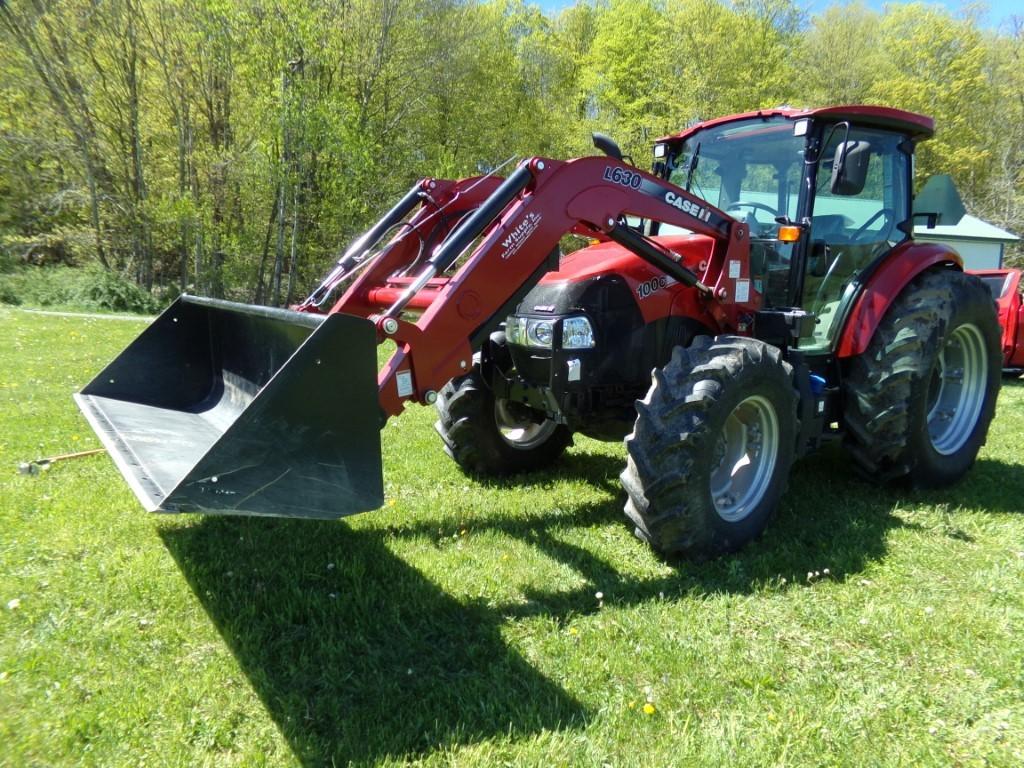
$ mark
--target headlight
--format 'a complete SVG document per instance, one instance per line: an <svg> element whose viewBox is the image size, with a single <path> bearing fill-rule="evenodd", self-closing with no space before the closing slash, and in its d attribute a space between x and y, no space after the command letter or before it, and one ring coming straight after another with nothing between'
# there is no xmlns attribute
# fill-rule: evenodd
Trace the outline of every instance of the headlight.
<svg viewBox="0 0 1024 768"><path fill-rule="evenodd" d="M519 345L526 345L526 318L511 316L507 318L505 332L508 343Z"/></svg>
<svg viewBox="0 0 1024 768"><path fill-rule="evenodd" d="M555 320L509 316L506 321L505 330L507 342L514 345L551 349L553 345ZM562 320L562 349L586 349L595 347L593 331L589 320L585 317L572 317Z"/></svg>
<svg viewBox="0 0 1024 768"><path fill-rule="evenodd" d="M577 349L594 348L595 342L591 325L586 317L573 317L562 320L562 349Z"/></svg>
<svg viewBox="0 0 1024 768"><path fill-rule="evenodd" d="M554 335L554 321L546 319L531 319L523 317L511 316L507 318L505 332L508 343L523 346L530 346L551 349Z"/></svg>
<svg viewBox="0 0 1024 768"><path fill-rule="evenodd" d="M527 323L527 343L531 346L541 347L551 349L553 340L553 323L548 320L529 320Z"/></svg>

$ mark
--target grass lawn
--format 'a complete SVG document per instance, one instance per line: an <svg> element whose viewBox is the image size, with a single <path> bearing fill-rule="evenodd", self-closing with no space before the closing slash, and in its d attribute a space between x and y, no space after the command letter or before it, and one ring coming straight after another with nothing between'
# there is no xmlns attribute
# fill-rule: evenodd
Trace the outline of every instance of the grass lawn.
<svg viewBox="0 0 1024 768"><path fill-rule="evenodd" d="M99 445L70 397L142 329L142 324L0 311L0 766L157 766L415 764L429 765L736 766L1024 765L1024 385L1006 382L988 444L965 482L945 492L918 493L874 487L854 478L842 453L833 449L797 465L780 511L764 538L737 555L699 566L659 561L625 526L617 476L624 459L622 446L581 439L556 468L513 484L480 483L462 476L442 452L429 409L414 408L385 428L386 508L337 523L157 516L144 513L107 456L86 457L33 477L16 474L19 460Z"/></svg>

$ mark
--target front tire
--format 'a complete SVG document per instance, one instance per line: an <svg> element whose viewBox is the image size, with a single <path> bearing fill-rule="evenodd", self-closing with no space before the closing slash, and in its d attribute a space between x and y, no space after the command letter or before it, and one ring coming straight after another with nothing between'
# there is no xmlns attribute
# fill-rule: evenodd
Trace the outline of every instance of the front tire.
<svg viewBox="0 0 1024 768"><path fill-rule="evenodd" d="M885 314L866 351L851 362L846 384L846 446L861 472L874 480L905 478L914 487L933 488L949 485L959 480L974 463L993 417L1000 381L1001 359L1000 332L991 294L979 279L950 268L925 272L909 283Z"/></svg>
<svg viewBox="0 0 1024 768"><path fill-rule="evenodd" d="M713 340L699 336L689 348L676 348L668 364L654 371L648 396L638 402L635 428L625 441L628 457L621 479L628 496L625 510L638 535L664 554L680 554L704 560L739 548L762 532L783 493L794 454L797 430L797 402L792 369L776 347L745 337L721 336Z"/></svg>
<svg viewBox="0 0 1024 768"><path fill-rule="evenodd" d="M545 468L558 459L571 442L571 432L565 427L524 406L496 397L483 380L478 366L474 366L473 372L452 380L442 388L435 405L439 415L434 427L444 442L446 453L467 473L483 476L500 476Z"/></svg>

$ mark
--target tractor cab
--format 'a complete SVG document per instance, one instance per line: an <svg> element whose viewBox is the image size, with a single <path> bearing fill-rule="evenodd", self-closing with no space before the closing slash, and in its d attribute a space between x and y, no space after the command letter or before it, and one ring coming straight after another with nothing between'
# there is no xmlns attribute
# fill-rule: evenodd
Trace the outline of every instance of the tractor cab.
<svg viewBox="0 0 1024 768"><path fill-rule="evenodd" d="M814 332L799 343L808 352L832 350L844 315L856 294L855 279L912 233L912 155L915 142L932 134L931 120L889 108L839 107L813 111L769 110L708 122L656 142L654 173L747 224L751 243L750 266L754 289L763 295L765 307L799 307L815 315ZM668 235L679 229L653 223L653 234Z"/></svg>

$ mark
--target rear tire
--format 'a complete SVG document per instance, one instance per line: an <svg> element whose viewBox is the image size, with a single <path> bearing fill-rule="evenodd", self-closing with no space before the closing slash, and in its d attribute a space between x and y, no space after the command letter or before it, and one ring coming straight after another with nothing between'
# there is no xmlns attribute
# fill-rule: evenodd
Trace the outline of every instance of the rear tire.
<svg viewBox="0 0 1024 768"><path fill-rule="evenodd" d="M478 365L470 374L454 379L444 386L439 394L436 405L439 417L434 426L444 443L446 452L466 473L484 476L499 476L545 468L558 459L571 442L571 434L567 427L548 419L526 407L496 398L481 376Z"/></svg>
<svg viewBox="0 0 1024 768"><path fill-rule="evenodd" d="M797 430L797 401L791 366L783 360L779 348L745 337L721 336L713 340L699 336L690 348L676 348L669 363L653 372L650 391L638 404L634 431L624 439L629 460L620 478L628 496L625 510L638 535L663 554L681 554L704 560L739 548L762 532L783 493L794 454Z"/></svg>
<svg viewBox="0 0 1024 768"><path fill-rule="evenodd" d="M886 312L866 351L851 362L845 386L846 446L861 473L875 480L905 479L914 487L931 488L949 485L960 479L973 464L984 441L994 412L1000 381L1001 359L1000 332L991 294L979 279L952 269L928 270L908 284Z"/></svg>

